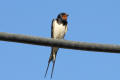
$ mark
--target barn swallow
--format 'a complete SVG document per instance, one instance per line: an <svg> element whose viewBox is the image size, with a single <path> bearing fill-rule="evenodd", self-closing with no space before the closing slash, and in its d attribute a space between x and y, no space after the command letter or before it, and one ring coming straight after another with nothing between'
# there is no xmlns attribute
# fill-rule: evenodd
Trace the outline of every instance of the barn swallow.
<svg viewBox="0 0 120 80"><path fill-rule="evenodd" d="M63 39L67 31L67 24L68 24L67 20L68 14L64 13L59 13L61 14L58 14L57 18L52 20L51 31L51 38L56 39ZM52 61L53 63L51 75L51 79L52 78L54 67L57 53L59 48L57 47L52 47L50 56L48 61L48 65L46 70L44 78L45 77L46 77L47 72L49 67L50 62Z"/></svg>

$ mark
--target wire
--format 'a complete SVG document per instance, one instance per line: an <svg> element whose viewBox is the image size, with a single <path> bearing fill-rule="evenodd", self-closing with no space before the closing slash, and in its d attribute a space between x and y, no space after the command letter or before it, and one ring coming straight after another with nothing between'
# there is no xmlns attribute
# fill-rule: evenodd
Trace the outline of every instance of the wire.
<svg viewBox="0 0 120 80"><path fill-rule="evenodd" d="M120 45L114 45L106 44L90 43L84 42L80 42L65 40L60 40L49 38L45 38L30 36L23 35L17 34L13 34L2 32L0 32L0 40L3 41L15 42L29 44L37 45L46 46L57 47L71 49L81 50L90 51L105 52L116 53L120 53Z"/></svg>

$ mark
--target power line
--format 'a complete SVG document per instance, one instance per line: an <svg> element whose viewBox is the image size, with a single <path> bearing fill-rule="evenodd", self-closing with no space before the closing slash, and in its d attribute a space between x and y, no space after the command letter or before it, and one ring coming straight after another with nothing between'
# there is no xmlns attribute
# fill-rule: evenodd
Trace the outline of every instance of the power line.
<svg viewBox="0 0 120 80"><path fill-rule="evenodd" d="M15 42L29 44L38 45L56 47L71 49L82 50L90 51L105 52L116 53L120 53L120 45L116 45L104 44L91 43L83 42L70 41L66 40L60 40L48 38L43 38L39 37L29 36L17 34L13 34L2 32L0 32L0 40L3 41Z"/></svg>

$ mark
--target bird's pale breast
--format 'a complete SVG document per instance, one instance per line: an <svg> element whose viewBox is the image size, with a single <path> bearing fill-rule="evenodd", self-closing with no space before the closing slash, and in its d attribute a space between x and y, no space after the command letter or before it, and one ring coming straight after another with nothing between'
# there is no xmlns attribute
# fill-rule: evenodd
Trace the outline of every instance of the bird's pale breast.
<svg viewBox="0 0 120 80"><path fill-rule="evenodd" d="M58 39L62 39L64 37L65 33L65 26L62 24L58 24L56 20L55 20L53 24L54 29L53 27L54 31L54 38Z"/></svg>

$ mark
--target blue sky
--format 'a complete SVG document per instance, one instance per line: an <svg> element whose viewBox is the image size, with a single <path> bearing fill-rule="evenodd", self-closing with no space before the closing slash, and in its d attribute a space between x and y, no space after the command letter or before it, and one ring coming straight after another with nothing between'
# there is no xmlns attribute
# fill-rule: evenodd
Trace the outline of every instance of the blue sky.
<svg viewBox="0 0 120 80"><path fill-rule="evenodd" d="M6 32L20 34L36 36L44 37L49 38L51 34L51 23L52 19L57 17L56 16L61 12L65 12L69 14L68 23L68 31L65 37L66 40L80 41L85 42L103 43L110 44L120 44L120 36L119 38L120 30L120 4L119 6L120 1L118 0L1 0L0 3L0 32ZM64 49L60 49L58 52L57 58L54 71L53 78L52 80L120 80L119 73L120 75L120 56L119 54L115 54L100 52L92 52L77 50ZM47 65L48 60L50 53L50 47L48 47L32 45L16 43L0 41L0 80L50 80L51 64L48 73L47 78L44 79L44 75Z"/></svg>

